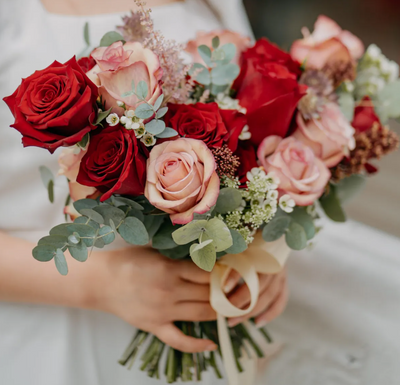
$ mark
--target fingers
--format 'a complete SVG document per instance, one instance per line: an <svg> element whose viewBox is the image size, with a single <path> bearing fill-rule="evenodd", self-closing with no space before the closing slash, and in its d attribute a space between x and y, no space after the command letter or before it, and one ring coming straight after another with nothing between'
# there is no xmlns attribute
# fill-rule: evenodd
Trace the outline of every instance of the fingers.
<svg viewBox="0 0 400 385"><path fill-rule="evenodd" d="M154 334L161 340L168 345L175 349L179 350L183 352L194 353L206 351L212 351L217 349L217 345L210 340L204 339L199 339L186 335L179 329L175 325L171 324L167 324L159 328L159 330Z"/></svg>
<svg viewBox="0 0 400 385"><path fill-rule="evenodd" d="M239 308L243 309L247 307L250 303L250 293L247 285L243 284L240 288L235 291L229 298L232 304ZM266 288L271 282L274 276L274 275L259 274L259 289L260 293L264 292Z"/></svg>
<svg viewBox="0 0 400 385"><path fill-rule="evenodd" d="M180 278L184 280L200 284L209 284L210 280L210 273L203 270L198 267L191 261L179 261L176 265L177 273Z"/></svg>
<svg viewBox="0 0 400 385"><path fill-rule="evenodd" d="M194 302L210 302L210 285L206 284L200 284L184 281L182 281L174 294L174 297L178 303L187 301Z"/></svg>
<svg viewBox="0 0 400 385"><path fill-rule="evenodd" d="M174 320L187 321L209 321L216 320L216 314L209 303L210 302L180 302L173 307L173 313L170 317Z"/></svg>
<svg viewBox="0 0 400 385"><path fill-rule="evenodd" d="M273 276L273 278L269 286L265 290L265 291L260 294L257 304L251 312L245 316L232 318L228 320L228 325L231 327L236 325L248 319L258 315L270 306L273 301L275 300L279 293L282 288L282 283L283 277L279 275Z"/></svg>
<svg viewBox="0 0 400 385"><path fill-rule="evenodd" d="M223 288L225 293L229 293L236 287L239 282L241 278L241 276L236 270L232 269L231 269L229 274L226 280Z"/></svg>
<svg viewBox="0 0 400 385"><path fill-rule="evenodd" d="M283 285L283 289L275 300L270 306L267 310L262 313L255 318L255 322L257 327L263 327L269 322L276 318L281 314L282 314L286 306L288 301L289 291L288 286L285 279Z"/></svg>

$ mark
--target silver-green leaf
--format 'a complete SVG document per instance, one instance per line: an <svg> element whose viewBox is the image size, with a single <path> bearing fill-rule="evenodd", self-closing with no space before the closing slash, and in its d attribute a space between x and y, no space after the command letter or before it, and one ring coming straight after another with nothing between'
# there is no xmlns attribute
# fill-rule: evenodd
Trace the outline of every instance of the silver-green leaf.
<svg viewBox="0 0 400 385"><path fill-rule="evenodd" d="M124 222L119 226L118 231L121 236L127 243L135 245L145 245L149 243L149 238L148 233L144 225L140 220L135 217L129 217L124 220Z"/></svg>
<svg viewBox="0 0 400 385"><path fill-rule="evenodd" d="M60 274L65 276L66 275L68 274L68 268L65 256L62 250L61 249L57 249L56 253L54 258L56 267Z"/></svg>
<svg viewBox="0 0 400 385"><path fill-rule="evenodd" d="M200 234L204 231L207 224L207 220L200 220L196 221L193 221L180 228L172 233L172 237L175 243L179 245L183 245L191 242L199 238Z"/></svg>
<svg viewBox="0 0 400 385"><path fill-rule="evenodd" d="M222 189L221 188L215 208L215 211L221 214L224 214L236 210L240 205L242 201L242 195L239 189L231 188L231 187L227 187Z"/></svg>
<svg viewBox="0 0 400 385"><path fill-rule="evenodd" d="M216 251L214 246L212 242L203 246L196 243L190 246L190 255L193 261L197 266L206 271L211 272L215 264L216 260Z"/></svg>

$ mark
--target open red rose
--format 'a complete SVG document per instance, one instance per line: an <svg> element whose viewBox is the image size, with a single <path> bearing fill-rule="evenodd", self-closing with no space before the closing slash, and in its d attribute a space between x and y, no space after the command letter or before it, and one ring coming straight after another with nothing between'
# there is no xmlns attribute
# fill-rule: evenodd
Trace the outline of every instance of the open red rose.
<svg viewBox="0 0 400 385"><path fill-rule="evenodd" d="M83 185L95 187L103 193L101 201L107 200L112 194L116 194L136 196L143 194L146 181L146 164L148 152L142 144L138 143L133 130L127 130L121 125L117 125L108 127L91 136L91 140L87 152L84 156L81 161L77 182Z"/></svg>
<svg viewBox="0 0 400 385"><path fill-rule="evenodd" d="M233 86L237 92L237 98L241 106L247 109L248 124L252 135L251 140L254 145L259 145L264 138L270 135L277 135L285 137L298 102L305 94L307 86L297 84L297 78L301 72L299 63L291 59L290 55L265 39L260 39L254 46L243 53L241 71Z"/></svg>
<svg viewBox="0 0 400 385"><path fill-rule="evenodd" d="M91 70L96 64L95 59L94 61L93 57L89 56L90 57L83 57L77 60L77 62L78 64L85 73Z"/></svg>
<svg viewBox="0 0 400 385"><path fill-rule="evenodd" d="M225 142L232 151L236 150L239 135L246 123L246 119L244 115L235 110L221 110L216 103L198 103L189 105L183 104L170 104L168 111L165 117L165 122L167 126L171 127L177 131L181 137L191 138L203 141L209 148L221 147Z"/></svg>
<svg viewBox="0 0 400 385"><path fill-rule="evenodd" d="M357 133L365 132L371 129L374 124L382 128L382 125L379 118L375 112L374 104L369 96L365 96L361 101L359 105L355 107L354 117L352 123L353 128L355 129Z"/></svg>
<svg viewBox="0 0 400 385"><path fill-rule="evenodd" d="M79 142L90 131L96 127L90 124L90 118L94 116L97 110L96 101L98 94L97 86L91 82L74 58L63 64L56 61L44 70L38 71L26 78L12 95L4 98L15 118L15 122L12 126L23 135L22 142L24 146L33 146L47 148L52 154L59 146L70 146Z"/></svg>

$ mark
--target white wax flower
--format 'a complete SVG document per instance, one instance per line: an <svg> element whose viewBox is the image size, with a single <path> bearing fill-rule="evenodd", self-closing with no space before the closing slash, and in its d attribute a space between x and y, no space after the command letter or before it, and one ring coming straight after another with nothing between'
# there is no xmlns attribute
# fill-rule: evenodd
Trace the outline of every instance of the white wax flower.
<svg viewBox="0 0 400 385"><path fill-rule="evenodd" d="M279 207L284 211L287 213L291 213L292 212L294 207L295 207L295 201L291 198L289 194L284 194L279 200Z"/></svg>
<svg viewBox="0 0 400 385"><path fill-rule="evenodd" d="M147 133L141 138L141 142L145 144L145 146L150 147L156 144L156 140L155 136L149 133Z"/></svg>
<svg viewBox="0 0 400 385"><path fill-rule="evenodd" d="M116 113L112 113L107 116L106 121L110 126L116 126L119 122L119 117Z"/></svg>

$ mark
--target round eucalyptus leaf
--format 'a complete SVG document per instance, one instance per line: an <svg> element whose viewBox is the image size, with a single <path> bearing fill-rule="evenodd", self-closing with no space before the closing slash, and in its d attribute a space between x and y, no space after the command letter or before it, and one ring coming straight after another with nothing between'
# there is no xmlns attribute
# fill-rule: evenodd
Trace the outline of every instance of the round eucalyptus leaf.
<svg viewBox="0 0 400 385"><path fill-rule="evenodd" d="M76 218L73 223L82 224L86 224L92 227L93 229L98 230L100 227L101 226L97 223L91 220L90 219L88 223L88 218L87 218L83 216L80 216Z"/></svg>
<svg viewBox="0 0 400 385"><path fill-rule="evenodd" d="M73 234L68 237L68 242L73 245L75 245L79 244L80 240L80 237L78 233L74 232Z"/></svg>
<svg viewBox="0 0 400 385"><path fill-rule="evenodd" d="M154 236L159 229L164 220L163 216L159 216L145 215L144 218L143 222L148 232L150 240L151 238L152 240Z"/></svg>
<svg viewBox="0 0 400 385"><path fill-rule="evenodd" d="M123 197L118 197L112 196L112 203L117 206L129 206L137 210L144 210L144 207L131 199Z"/></svg>
<svg viewBox="0 0 400 385"><path fill-rule="evenodd" d="M105 244L109 244L113 242L115 239L115 235L111 227L109 226L105 226L101 227L98 233L98 237L101 237Z"/></svg>
<svg viewBox="0 0 400 385"><path fill-rule="evenodd" d="M194 76L194 80L201 84L205 85L209 85L211 81L211 77L208 69L203 65L199 63L194 63L190 69L189 71L189 75Z"/></svg>
<svg viewBox="0 0 400 385"><path fill-rule="evenodd" d="M308 241L309 240L313 238L314 238L316 231L315 227L314 222L311 216L307 213L305 209L301 207L295 207L293 212L289 214L291 215L289 216L293 219L292 220L301 225L304 229L306 233Z"/></svg>
<svg viewBox="0 0 400 385"><path fill-rule="evenodd" d="M208 221L205 227L206 231L202 239L204 241L207 239L211 239L214 241L213 244L217 252L224 251L229 248L233 245L233 241L230 230L225 223L221 220L217 218L213 218Z"/></svg>
<svg viewBox="0 0 400 385"><path fill-rule="evenodd" d="M82 200L75 201L73 204L74 208L79 212L83 209L92 209L97 206L98 206L98 202L96 200L90 199L80 199Z"/></svg>
<svg viewBox="0 0 400 385"><path fill-rule="evenodd" d="M46 236L42 238L38 241L38 245L49 245L56 248L63 248L68 243L68 239L66 236L58 235L49 235L51 236Z"/></svg>
<svg viewBox="0 0 400 385"><path fill-rule="evenodd" d="M143 119L148 119L154 115L154 111L152 106L146 103L141 103L135 110L135 114L138 118Z"/></svg>
<svg viewBox="0 0 400 385"><path fill-rule="evenodd" d="M154 104L154 111L155 109L158 113L158 111L161 106L164 99L164 94L161 94L156 100L156 102Z"/></svg>
<svg viewBox="0 0 400 385"><path fill-rule="evenodd" d="M133 209L129 209L128 214L127 212L127 217L135 217L139 219L142 223L144 221L144 217L145 217L142 211Z"/></svg>
<svg viewBox="0 0 400 385"><path fill-rule="evenodd" d="M336 189L337 197L341 203L346 203L359 193L365 186L366 182L366 177L362 175L358 174L354 174L351 176L343 179L335 185Z"/></svg>
<svg viewBox="0 0 400 385"><path fill-rule="evenodd" d="M286 215L277 217L274 217L270 222L265 225L262 232L262 236L265 242L272 242L277 240L283 236L288 228L291 222L291 218Z"/></svg>
<svg viewBox="0 0 400 385"><path fill-rule="evenodd" d="M104 222L104 218L97 212L92 209L83 209L79 212L84 216L85 216L89 218L93 221L99 224L103 224Z"/></svg>
<svg viewBox="0 0 400 385"><path fill-rule="evenodd" d="M211 49L206 45L199 45L197 49L202 59L203 59L207 66L211 67L213 63L212 64L211 58L212 52L211 54Z"/></svg>
<svg viewBox="0 0 400 385"><path fill-rule="evenodd" d="M243 237L238 231L233 229L229 229L232 237L233 242L232 246L224 251L228 254L238 254L244 252L247 248L248 247Z"/></svg>
<svg viewBox="0 0 400 385"><path fill-rule="evenodd" d="M215 211L221 214L225 214L232 211L236 210L240 205L242 201L242 195L239 189L231 188L232 187L227 187L220 190L217 202L215 207Z"/></svg>
<svg viewBox="0 0 400 385"><path fill-rule="evenodd" d="M204 231L205 227L207 224L207 220L200 220L196 221L193 221L183 226L177 230L172 233L172 237L175 243L179 245L183 245L191 242L199 238L200 234Z"/></svg>
<svg viewBox="0 0 400 385"><path fill-rule="evenodd" d="M285 236L285 239L287 244L291 249L296 250L300 250L304 249L307 245L307 238L306 233L304 229L301 225L297 223L292 221L290 224Z"/></svg>
<svg viewBox="0 0 400 385"><path fill-rule="evenodd" d="M225 64L219 65L211 70L211 82L214 84L222 86L225 85L232 83L236 78L239 74L240 70L239 66L233 63L227 63L229 64Z"/></svg>
<svg viewBox="0 0 400 385"><path fill-rule="evenodd" d="M119 223L123 221L125 217L125 212L120 209L116 207L108 205L109 204L105 204L103 205L97 206L97 207L93 209L100 214L104 219L104 224L109 225L110 223L110 219L112 219L115 225L118 227Z"/></svg>
<svg viewBox="0 0 400 385"><path fill-rule="evenodd" d="M332 220L336 222L346 222L346 216L341 205L336 193L336 189L334 185L331 184L329 193L324 195L320 199L320 203L326 215Z"/></svg>
<svg viewBox="0 0 400 385"><path fill-rule="evenodd" d="M78 244L73 246L69 246L68 249L72 257L78 261L83 262L87 260L88 256L88 251L86 245L82 242L81 242Z"/></svg>
<svg viewBox="0 0 400 385"><path fill-rule="evenodd" d="M42 262L46 262L49 261L55 257L57 249L59 249L57 247L50 245L43 244L37 246L32 250L32 254L35 259Z"/></svg>
<svg viewBox="0 0 400 385"><path fill-rule="evenodd" d="M216 36L212 38L212 46L215 50L216 49L218 48L220 44L220 40L219 36Z"/></svg>
<svg viewBox="0 0 400 385"><path fill-rule="evenodd" d="M104 35L103 36L100 41L100 47L107 47L114 43L118 41L123 41L121 42L125 43L125 41L122 35L114 31L109 31L111 32L108 32Z"/></svg>
<svg viewBox="0 0 400 385"><path fill-rule="evenodd" d="M146 82L142 80L140 80L136 88L136 92L137 96L141 99L145 99L147 97L148 93L148 86Z"/></svg>
<svg viewBox="0 0 400 385"><path fill-rule="evenodd" d="M178 227L173 226L169 220L164 221L163 217L163 222L159 229L153 237L152 242L152 247L156 249L162 249L164 250L176 248L178 246L176 242L172 239L172 234Z"/></svg>
<svg viewBox="0 0 400 385"><path fill-rule="evenodd" d="M105 245L105 243L103 239L101 238L96 238L94 243L94 247L99 248L103 248Z"/></svg>
<svg viewBox="0 0 400 385"><path fill-rule="evenodd" d="M196 243L191 245L190 250L190 255L193 261L197 266L206 271L211 272L215 264L216 260L216 252L214 244L210 243L203 247L199 249L199 244Z"/></svg>
<svg viewBox="0 0 400 385"><path fill-rule="evenodd" d="M71 224L65 223L63 224L61 224L54 227L50 230L49 234L52 235L66 236L67 237L72 234L68 229L68 226Z"/></svg>
<svg viewBox="0 0 400 385"><path fill-rule="evenodd" d="M231 43L227 43L229 44L225 44L219 48L224 52L224 58L222 62L225 64L229 63L235 56L236 54L236 48L235 44Z"/></svg>
<svg viewBox="0 0 400 385"><path fill-rule="evenodd" d="M165 129L166 128L165 123L165 122L161 120L154 119L145 125L146 131L154 135L158 135L162 133Z"/></svg>
<svg viewBox="0 0 400 385"><path fill-rule="evenodd" d="M178 132L173 129L169 127L166 127L164 130L164 131L157 135L157 138L169 138L173 137L178 136Z"/></svg>
<svg viewBox="0 0 400 385"><path fill-rule="evenodd" d="M145 245L149 243L149 237L146 229L144 225L140 220L135 217L127 217L119 227L118 231L121 236L127 243L135 245Z"/></svg>
<svg viewBox="0 0 400 385"><path fill-rule="evenodd" d="M169 258L174 259L182 259L188 257L190 252L190 244L186 244L188 245L181 245L174 248L168 249L158 249L159 252L163 255Z"/></svg>
<svg viewBox="0 0 400 385"><path fill-rule="evenodd" d="M57 249L56 253L54 258L56 267L60 274L65 276L66 275L68 274L68 268L65 256L62 250L61 249Z"/></svg>

